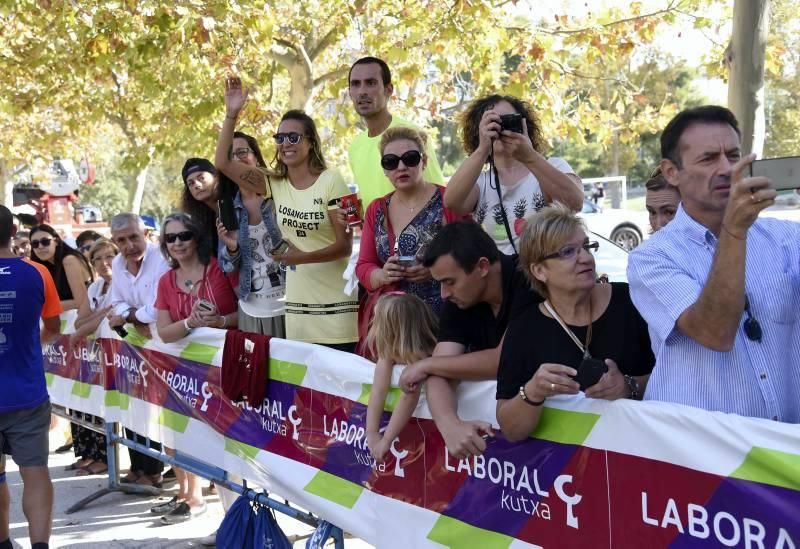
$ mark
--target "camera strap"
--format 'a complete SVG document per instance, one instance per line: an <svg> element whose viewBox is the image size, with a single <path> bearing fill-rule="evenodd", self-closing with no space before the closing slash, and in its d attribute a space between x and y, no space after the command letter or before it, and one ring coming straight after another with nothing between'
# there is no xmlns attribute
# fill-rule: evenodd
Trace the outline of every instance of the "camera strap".
<svg viewBox="0 0 800 549"><path fill-rule="evenodd" d="M495 189L498 195L500 211L506 232L511 246L514 251L514 255L518 253L508 219L506 209L504 205L500 185L500 181L498 171L495 164L493 151L494 139L492 142L492 150L490 153L488 158L491 172L489 176L489 185ZM494 184L492 184L492 174L494 177Z"/></svg>
<svg viewBox="0 0 800 549"><path fill-rule="evenodd" d="M560 317L548 300L544 300L544 305L553 318L557 321L567 334L579 348L583 354L584 358L590 358L591 356L588 349L592 336L592 315L591 298L590 296L589 309L590 322L587 329L586 339L585 343L582 344L579 339Z"/></svg>

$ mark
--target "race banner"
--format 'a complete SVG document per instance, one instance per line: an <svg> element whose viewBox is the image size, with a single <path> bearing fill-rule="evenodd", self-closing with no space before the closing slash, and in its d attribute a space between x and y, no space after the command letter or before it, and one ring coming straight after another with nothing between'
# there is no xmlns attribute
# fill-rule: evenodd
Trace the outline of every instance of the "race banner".
<svg viewBox="0 0 800 549"><path fill-rule="evenodd" d="M593 400L579 396L548 399L539 426L527 441L510 444L498 431L482 456L459 460L449 454L429 412L423 394L416 412L381 463L370 458L364 427L374 365L357 356L314 345L271 339L266 396L261 402L231 402L221 391L223 331L201 328L180 343L168 344L132 333L123 341L107 330L94 345L60 341L44 350L53 401L92 413L98 410L132 429L213 466L241 475L378 547L709 547L796 548L800 542L800 426L710 412L667 403ZM459 389L459 415L465 419L483 419L496 425L494 383L462 383ZM385 425L400 392L391 389L383 419Z"/></svg>

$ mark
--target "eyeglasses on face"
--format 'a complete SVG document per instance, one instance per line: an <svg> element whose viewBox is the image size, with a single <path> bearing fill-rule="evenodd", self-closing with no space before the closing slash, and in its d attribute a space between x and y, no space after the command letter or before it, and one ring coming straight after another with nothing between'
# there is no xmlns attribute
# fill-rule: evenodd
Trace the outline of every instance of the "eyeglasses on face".
<svg viewBox="0 0 800 549"><path fill-rule="evenodd" d="M40 239L32 240L30 242L32 248L35 249L39 248L40 244L43 247L49 247L53 240L52 238L45 237Z"/></svg>
<svg viewBox="0 0 800 549"><path fill-rule="evenodd" d="M253 150L249 148L240 148L233 151L232 152L231 156L240 159L245 159Z"/></svg>
<svg viewBox="0 0 800 549"><path fill-rule="evenodd" d="M553 259L557 258L566 260L576 257L579 251L583 249L590 253L596 252L599 248L599 242L595 241L588 241L588 240L580 245L568 245L563 247L556 252L543 257L542 260Z"/></svg>
<svg viewBox="0 0 800 549"><path fill-rule="evenodd" d="M386 154L381 157L381 166L388 171L392 171L398 168L400 162L401 160L406 167L415 167L420 164L422 157L421 153L416 150L409 150L399 156L394 154Z"/></svg>
<svg viewBox="0 0 800 549"><path fill-rule="evenodd" d="M183 231L176 233L165 233L164 237L167 244L173 244L177 239L183 242L187 242L193 239L195 237L191 231Z"/></svg>
<svg viewBox="0 0 800 549"><path fill-rule="evenodd" d="M303 134L296 132L290 132L286 133L277 133L273 135L274 140L277 145L282 145L286 140L290 144L294 145L298 144L303 137L308 137Z"/></svg>

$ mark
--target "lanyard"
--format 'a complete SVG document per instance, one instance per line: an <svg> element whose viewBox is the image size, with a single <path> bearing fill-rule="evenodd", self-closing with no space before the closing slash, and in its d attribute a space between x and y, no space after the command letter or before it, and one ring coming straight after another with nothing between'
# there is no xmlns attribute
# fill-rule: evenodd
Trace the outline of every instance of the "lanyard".
<svg viewBox="0 0 800 549"><path fill-rule="evenodd" d="M586 340L583 345L572 331L564 322L557 313L554 308L549 302L549 300L544 300L544 305L553 318L557 321L567 334L579 348L583 354L584 358L590 358L589 347L592 336L592 316L591 297L590 295L589 311L590 321L587 329Z"/></svg>

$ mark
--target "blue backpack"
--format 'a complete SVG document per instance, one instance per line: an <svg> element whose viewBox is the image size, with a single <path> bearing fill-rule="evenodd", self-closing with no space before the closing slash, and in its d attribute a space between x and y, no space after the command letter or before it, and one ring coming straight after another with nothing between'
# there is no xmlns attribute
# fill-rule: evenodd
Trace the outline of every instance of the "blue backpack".
<svg viewBox="0 0 800 549"><path fill-rule="evenodd" d="M253 503L244 495L238 498L227 512L217 532L216 539L216 547L223 549L292 549L292 545L279 526L272 510L265 506Z"/></svg>

